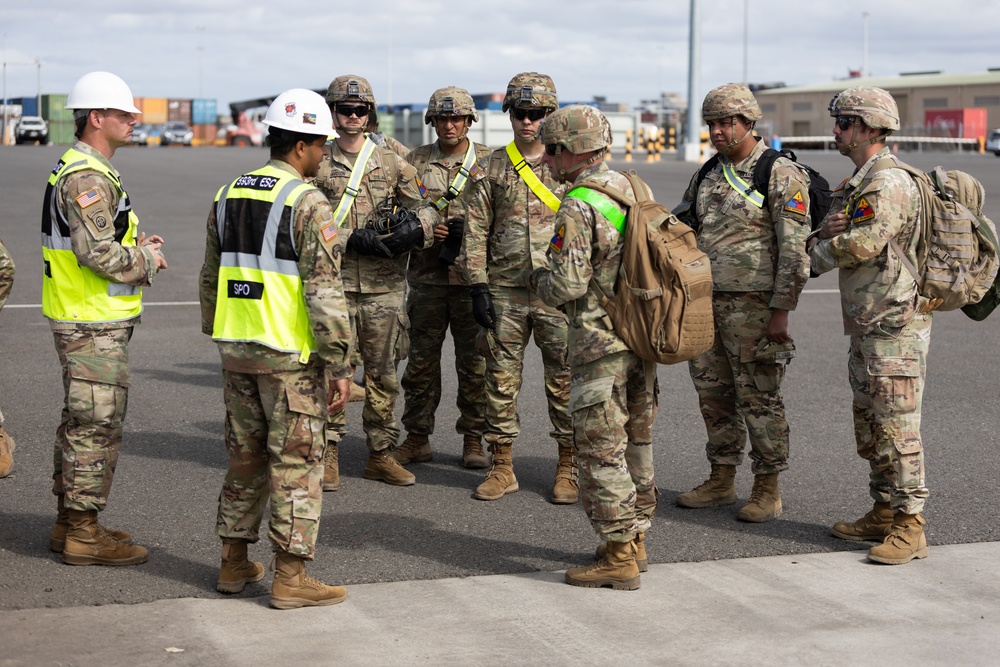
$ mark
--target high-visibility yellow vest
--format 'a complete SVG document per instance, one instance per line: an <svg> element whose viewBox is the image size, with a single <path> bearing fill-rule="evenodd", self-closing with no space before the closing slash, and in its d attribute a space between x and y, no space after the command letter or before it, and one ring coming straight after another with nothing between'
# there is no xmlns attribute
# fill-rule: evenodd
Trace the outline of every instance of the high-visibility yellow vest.
<svg viewBox="0 0 1000 667"><path fill-rule="evenodd" d="M300 362L306 364L315 345L298 268L298 255L292 231L294 206L305 193L315 188L285 170L269 165L244 175L219 190L215 200L215 212L221 252L218 286L218 297L213 328L213 339L217 341L254 342L281 352L298 353Z"/></svg>
<svg viewBox="0 0 1000 667"><path fill-rule="evenodd" d="M116 174L98 159L74 148L69 148L49 175L42 218L42 254L43 258L42 309L45 316L55 321L98 323L124 321L138 316L142 310L140 287L110 281L79 263L72 247L68 222L64 214L59 210L57 182L68 174L85 169L94 170L106 178L118 194L118 206L113 223L115 240L124 247L135 247L138 219L132 210L129 198Z"/></svg>

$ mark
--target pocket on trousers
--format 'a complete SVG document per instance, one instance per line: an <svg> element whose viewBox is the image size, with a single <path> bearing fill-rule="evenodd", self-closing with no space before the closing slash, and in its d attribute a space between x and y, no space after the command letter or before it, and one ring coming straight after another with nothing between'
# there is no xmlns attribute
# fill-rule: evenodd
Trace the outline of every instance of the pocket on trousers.
<svg viewBox="0 0 1000 667"><path fill-rule="evenodd" d="M285 386L285 394L293 424L289 425L290 430L286 436L286 440L299 440L301 443L287 443L286 448L294 447L303 451L308 451L307 460L314 463L322 460L325 443L325 427L327 420L327 414L325 402L318 388L308 391L299 391L295 385Z"/></svg>
<svg viewBox="0 0 1000 667"><path fill-rule="evenodd" d="M571 383L569 406L570 413L589 407L605 403L611 399L615 380L614 375L581 383Z"/></svg>
<svg viewBox="0 0 1000 667"><path fill-rule="evenodd" d="M396 363L409 357L410 347L409 331L410 325L409 318L405 312L400 311L397 317L397 328L395 346Z"/></svg>
<svg viewBox="0 0 1000 667"><path fill-rule="evenodd" d="M920 364L917 358L870 356L867 361L867 370L869 377L870 392L875 412L879 414L888 414L897 413L904 414L914 412L916 405L916 391L920 376Z"/></svg>
<svg viewBox="0 0 1000 667"><path fill-rule="evenodd" d="M81 423L95 424L116 429L122 427L127 405L127 388L129 384L129 375L127 363L117 360L79 355L67 355L66 360L67 373L70 379L68 393L68 409L75 419Z"/></svg>

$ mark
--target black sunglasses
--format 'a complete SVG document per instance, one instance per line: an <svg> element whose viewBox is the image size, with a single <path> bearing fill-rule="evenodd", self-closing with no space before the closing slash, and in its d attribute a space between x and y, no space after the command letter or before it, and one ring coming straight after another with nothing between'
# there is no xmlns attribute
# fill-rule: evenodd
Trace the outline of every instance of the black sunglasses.
<svg viewBox="0 0 1000 667"><path fill-rule="evenodd" d="M838 116L835 121L836 127L842 131L846 131L854 125L857 117L842 116Z"/></svg>
<svg viewBox="0 0 1000 667"><path fill-rule="evenodd" d="M549 110L547 109L536 109L514 108L511 111L512 115L519 121L524 121L526 118L532 121L536 121L540 120L546 116Z"/></svg>
<svg viewBox="0 0 1000 667"><path fill-rule="evenodd" d="M362 105L352 105L338 104L336 107L336 112L345 117L349 117L353 115L359 118L362 118L368 115L369 111L369 107Z"/></svg>
<svg viewBox="0 0 1000 667"><path fill-rule="evenodd" d="M548 156L553 157L556 155L558 144L546 144L545 147L545 151Z"/></svg>

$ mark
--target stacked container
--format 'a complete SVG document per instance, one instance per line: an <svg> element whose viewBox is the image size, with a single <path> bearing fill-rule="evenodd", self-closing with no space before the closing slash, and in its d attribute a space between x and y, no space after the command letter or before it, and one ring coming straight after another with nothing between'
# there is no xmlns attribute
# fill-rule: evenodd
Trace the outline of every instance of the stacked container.
<svg viewBox="0 0 1000 667"><path fill-rule="evenodd" d="M218 127L217 122L217 104L215 99L207 99L199 98L191 101L191 119L194 136L194 145L213 145L216 139Z"/></svg>
<svg viewBox="0 0 1000 667"><path fill-rule="evenodd" d="M54 144L60 144L71 145L76 142L75 129L72 110L64 109L69 95L63 94L46 94L41 97L41 115L49 124L49 143Z"/></svg>

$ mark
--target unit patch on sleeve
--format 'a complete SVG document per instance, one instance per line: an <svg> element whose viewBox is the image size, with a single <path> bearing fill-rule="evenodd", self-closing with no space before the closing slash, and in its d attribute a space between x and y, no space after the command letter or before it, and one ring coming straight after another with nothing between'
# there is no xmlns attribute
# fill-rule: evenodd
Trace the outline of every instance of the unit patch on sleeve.
<svg viewBox="0 0 1000 667"><path fill-rule="evenodd" d="M550 249L554 252L561 253L563 246L565 235L565 224L561 224L555 234L550 241Z"/></svg>
<svg viewBox="0 0 1000 667"><path fill-rule="evenodd" d="M84 209L98 202L102 201L102 197L95 186L76 197L77 203Z"/></svg>
<svg viewBox="0 0 1000 667"><path fill-rule="evenodd" d="M335 223L331 221L330 223L320 229L324 242L328 243L337 237L337 227Z"/></svg>
<svg viewBox="0 0 1000 667"><path fill-rule="evenodd" d="M418 187L421 197L427 197L427 189L425 185L420 181L420 179L415 177L415 181Z"/></svg>
<svg viewBox="0 0 1000 667"><path fill-rule="evenodd" d="M875 214L873 208L865 197L861 197L856 204L853 215L851 217L851 224L857 224L873 219Z"/></svg>
<svg viewBox="0 0 1000 667"><path fill-rule="evenodd" d="M806 206L801 191L797 191L795 195L784 205L784 210L803 215L807 213Z"/></svg>

